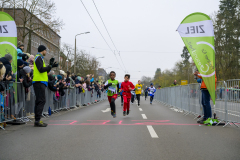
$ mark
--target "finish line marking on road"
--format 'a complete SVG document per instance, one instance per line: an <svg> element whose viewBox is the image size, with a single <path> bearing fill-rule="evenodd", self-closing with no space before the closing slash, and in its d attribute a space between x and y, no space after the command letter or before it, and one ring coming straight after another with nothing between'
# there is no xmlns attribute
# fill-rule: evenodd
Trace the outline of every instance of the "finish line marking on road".
<svg viewBox="0 0 240 160"><path fill-rule="evenodd" d="M131 122L125 123L124 124L124 120L117 121L111 120L87 120L87 122L81 122L74 120L50 120L49 123L50 121L49 125L67 126L84 126L84 125L88 126L95 125L99 126L100 125L104 126L109 125L127 126L134 126L143 125L148 126L160 126L158 125L165 126L195 126L200 124L187 124L171 123L170 120L131 120ZM51 123L52 122L54 123Z"/></svg>
<svg viewBox="0 0 240 160"><path fill-rule="evenodd" d="M139 108L140 111L143 111L142 108Z"/></svg>
<svg viewBox="0 0 240 160"><path fill-rule="evenodd" d="M152 138L159 138L154 129L151 125L147 125L148 130Z"/></svg>
<svg viewBox="0 0 240 160"><path fill-rule="evenodd" d="M143 119L147 119L147 118L145 114L141 114L143 118Z"/></svg>

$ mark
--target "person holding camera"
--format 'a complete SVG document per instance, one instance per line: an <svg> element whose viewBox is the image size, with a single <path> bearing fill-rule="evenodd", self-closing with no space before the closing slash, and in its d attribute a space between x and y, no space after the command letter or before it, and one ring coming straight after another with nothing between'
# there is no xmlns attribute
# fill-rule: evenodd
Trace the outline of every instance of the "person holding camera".
<svg viewBox="0 0 240 160"><path fill-rule="evenodd" d="M33 78L33 85L36 98L35 105L35 121L34 126L37 127L46 127L47 125L47 124L40 121L44 107L46 101L45 98L45 90L48 85L48 74L46 73L50 72L51 69L55 67L58 67L58 63L53 61L56 59L52 58L50 59L50 63L47 67L44 61L44 55L45 57L47 53L46 48L44 45L40 45L38 48L38 52L36 56L35 57L34 63Z"/></svg>

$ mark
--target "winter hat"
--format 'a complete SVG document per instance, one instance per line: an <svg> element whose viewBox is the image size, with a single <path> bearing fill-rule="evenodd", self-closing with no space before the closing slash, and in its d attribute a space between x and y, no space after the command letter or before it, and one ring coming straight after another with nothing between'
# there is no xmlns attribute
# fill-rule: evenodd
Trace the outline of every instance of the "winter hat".
<svg viewBox="0 0 240 160"><path fill-rule="evenodd" d="M29 58L27 54L23 54L22 59L24 61L25 61Z"/></svg>
<svg viewBox="0 0 240 160"><path fill-rule="evenodd" d="M46 48L44 45L40 45L38 48L38 52L41 52L47 49Z"/></svg>
<svg viewBox="0 0 240 160"><path fill-rule="evenodd" d="M13 60L12 59L12 55L10 54L5 54L6 55L4 57L9 61Z"/></svg>
<svg viewBox="0 0 240 160"><path fill-rule="evenodd" d="M80 82L81 78L79 75L77 78Z"/></svg>
<svg viewBox="0 0 240 160"><path fill-rule="evenodd" d="M152 86L153 84L154 83L149 84Z"/></svg>
<svg viewBox="0 0 240 160"><path fill-rule="evenodd" d="M23 43L19 41L18 44L18 48L22 47L23 46L25 45Z"/></svg>
<svg viewBox="0 0 240 160"><path fill-rule="evenodd" d="M21 66L25 63L24 62L22 59L18 59L17 61L17 65L20 66Z"/></svg>
<svg viewBox="0 0 240 160"><path fill-rule="evenodd" d="M32 55L30 55L30 59L33 60L34 60L34 56Z"/></svg>
<svg viewBox="0 0 240 160"><path fill-rule="evenodd" d="M29 66L25 66L23 69L26 73L30 73L31 72L31 68Z"/></svg>
<svg viewBox="0 0 240 160"><path fill-rule="evenodd" d="M62 76L61 75L57 75L57 79L60 80L62 80Z"/></svg>

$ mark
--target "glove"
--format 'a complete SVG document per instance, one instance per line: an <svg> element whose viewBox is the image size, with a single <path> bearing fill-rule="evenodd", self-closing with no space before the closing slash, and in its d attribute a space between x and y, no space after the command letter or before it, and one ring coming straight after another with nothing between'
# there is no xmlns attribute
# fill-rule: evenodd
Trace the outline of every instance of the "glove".
<svg viewBox="0 0 240 160"><path fill-rule="evenodd" d="M50 65L53 66L55 58L51 58L50 61Z"/></svg>
<svg viewBox="0 0 240 160"><path fill-rule="evenodd" d="M55 63L51 66L54 68L54 67L58 67L59 64L57 62L53 62Z"/></svg>

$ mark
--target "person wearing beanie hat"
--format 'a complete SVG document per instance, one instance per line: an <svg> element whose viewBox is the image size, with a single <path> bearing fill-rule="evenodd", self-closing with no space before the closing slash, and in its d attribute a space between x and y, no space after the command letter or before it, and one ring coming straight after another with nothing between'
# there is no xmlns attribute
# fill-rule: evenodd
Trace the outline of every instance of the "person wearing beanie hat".
<svg viewBox="0 0 240 160"><path fill-rule="evenodd" d="M31 70L32 69L28 66L24 66L26 67L22 67L24 68L20 70L20 78L21 76L20 82L22 82L22 83L25 88L26 93L30 92L29 91L29 89L28 89L32 84L32 80L30 76Z"/></svg>
<svg viewBox="0 0 240 160"><path fill-rule="evenodd" d="M22 60L26 62L29 58L27 54L23 54L22 59Z"/></svg>
<svg viewBox="0 0 240 160"><path fill-rule="evenodd" d="M27 73L30 73L31 72L31 68L29 66L25 66L24 68L23 66L23 70Z"/></svg>
<svg viewBox="0 0 240 160"><path fill-rule="evenodd" d="M4 77L3 81L4 79L4 81L8 80L8 81L12 79L12 73L11 75L12 69L11 65L12 61L12 55L10 54L5 54L5 56L1 58L0 59L0 60L3 64L6 69L6 70ZM10 73L10 76L7 75Z"/></svg>
<svg viewBox="0 0 240 160"><path fill-rule="evenodd" d="M62 76L61 75L57 75L57 79L60 80L62 80Z"/></svg>
<svg viewBox="0 0 240 160"><path fill-rule="evenodd" d="M44 45L40 45L38 48L38 52L42 52L46 50L47 49Z"/></svg>
<svg viewBox="0 0 240 160"><path fill-rule="evenodd" d="M58 63L54 62L55 59L53 58L50 59L50 62L48 66L47 67L44 61L44 56L46 56L47 52L47 50L45 46L44 45L40 45L38 48L38 52L34 60L33 79L33 85L36 98L35 105L35 120L34 127L47 127L47 124L40 121L44 107L45 103L46 103L45 96L45 90L48 85L48 71L49 73L51 69L55 67L58 67Z"/></svg>
<svg viewBox="0 0 240 160"><path fill-rule="evenodd" d="M22 59L18 59L17 62L17 66L20 68L22 68L24 64L24 61Z"/></svg>
<svg viewBox="0 0 240 160"><path fill-rule="evenodd" d="M18 43L17 54L17 59L22 59L24 47L24 44L19 41Z"/></svg>

